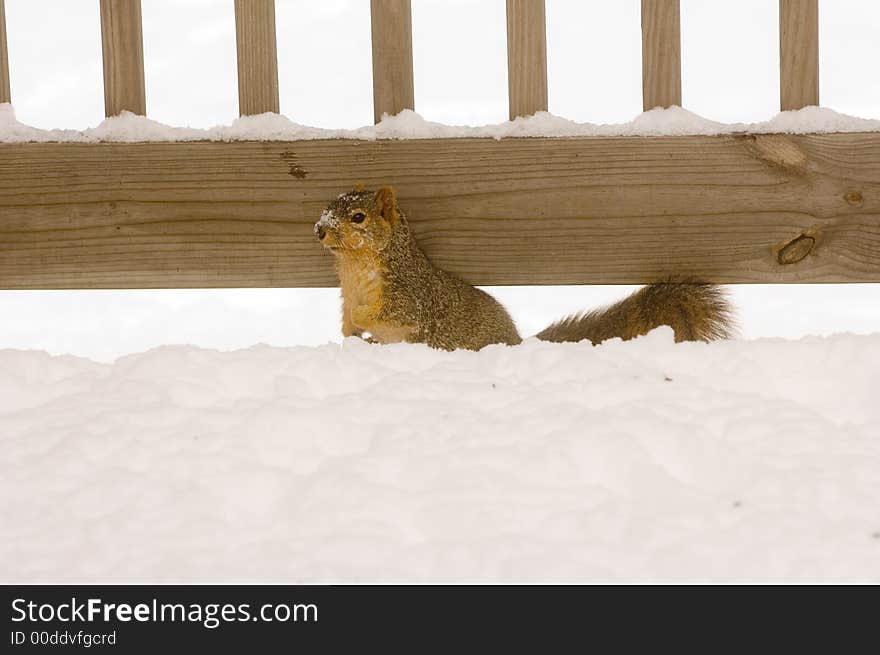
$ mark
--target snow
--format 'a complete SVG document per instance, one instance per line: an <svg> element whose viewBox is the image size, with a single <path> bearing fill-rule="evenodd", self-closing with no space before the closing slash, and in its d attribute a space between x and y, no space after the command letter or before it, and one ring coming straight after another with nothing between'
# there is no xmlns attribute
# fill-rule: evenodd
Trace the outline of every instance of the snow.
<svg viewBox="0 0 880 655"><path fill-rule="evenodd" d="M282 140L347 139L373 140L380 139L475 138L602 136L652 136L713 135L739 133L807 133L880 131L880 120L859 118L841 114L829 108L807 107L800 110L781 112L766 122L725 124L706 119L680 107L658 108L642 113L628 123L606 124L579 123L545 112L539 112L533 116L485 126L453 126L427 121L413 111L405 110L394 116L385 115L381 123L351 130L318 128L299 125L285 116L271 113L237 118L230 124L206 129L168 126L148 118L123 111L120 115L106 119L96 127L81 131L65 129L46 130L28 126L17 121L12 104L0 104L0 143L41 142L114 142Z"/></svg>
<svg viewBox="0 0 880 655"><path fill-rule="evenodd" d="M190 344L220 350L243 349L260 342L282 347L315 346L341 340L339 288L248 289L156 289L0 291L0 348L36 349L55 354L70 354L103 362L166 344ZM807 335L830 335L841 332L868 334L880 332L880 284L770 284L762 285L734 285L724 288L736 310L742 338L751 339L770 337L797 339ZM533 335L561 317L577 311L613 303L640 287L633 285L605 285L571 286L544 286L481 287L505 305L523 335Z"/></svg>
<svg viewBox="0 0 880 655"><path fill-rule="evenodd" d="M314 228L315 234L321 228L336 228L339 224L339 217L335 215L332 211L324 210L321 214L318 221L315 223Z"/></svg>
<svg viewBox="0 0 880 655"><path fill-rule="evenodd" d="M104 363L36 351L0 350L0 579L6 582L300 582L597 581L880 582L880 405L875 401L880 369L880 334L675 344L667 327L631 342L552 344L529 340L517 347L494 346L477 353L435 351L415 345L372 346L356 339L315 347L276 348L262 345L226 353L189 346L166 346Z"/></svg>

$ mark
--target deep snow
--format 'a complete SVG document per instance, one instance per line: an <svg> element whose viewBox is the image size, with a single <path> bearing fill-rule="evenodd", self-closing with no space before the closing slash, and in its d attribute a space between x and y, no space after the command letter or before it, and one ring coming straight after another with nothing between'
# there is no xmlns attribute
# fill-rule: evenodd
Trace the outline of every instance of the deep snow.
<svg viewBox="0 0 880 655"><path fill-rule="evenodd" d="M352 130L309 127L295 123L284 115L269 113L238 118L230 124L206 129L170 126L124 111L118 116L107 118L96 127L81 131L66 129L43 130L17 122L12 104L0 104L0 143L33 142L113 142L282 140L341 139L407 139L485 137L498 139L516 137L717 135L735 133L787 133L880 132L880 120L854 117L839 113L829 108L809 107L794 111L783 111L765 122L724 124L707 119L680 107L658 108L642 113L627 123L607 124L580 123L545 112L492 125L476 126L453 126L427 121L411 110L405 110L394 116L385 115L380 123Z"/></svg>
<svg viewBox="0 0 880 655"><path fill-rule="evenodd" d="M354 339L319 347L274 348L263 345L230 353L171 345L121 358L111 365L35 351L0 350L0 579L7 581L244 581L299 582L419 581L880 581L880 335L674 344L668 327L631 342L549 344L530 340L517 347L492 346L478 353L433 351L417 345L372 346Z"/></svg>

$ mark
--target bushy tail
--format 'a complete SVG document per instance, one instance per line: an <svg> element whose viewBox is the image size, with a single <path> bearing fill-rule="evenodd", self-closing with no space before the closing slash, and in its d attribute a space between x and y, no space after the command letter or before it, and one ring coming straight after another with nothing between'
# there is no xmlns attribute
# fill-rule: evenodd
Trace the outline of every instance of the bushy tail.
<svg viewBox="0 0 880 655"><path fill-rule="evenodd" d="M707 341L732 337L735 323L732 310L722 290L717 286L695 280L681 279L671 279L644 287L626 298L606 308L573 315L554 323L535 336L541 340L557 342L574 342L587 339L596 344L608 339L617 337L627 340L646 333L659 326L667 325L673 328L676 341Z"/></svg>

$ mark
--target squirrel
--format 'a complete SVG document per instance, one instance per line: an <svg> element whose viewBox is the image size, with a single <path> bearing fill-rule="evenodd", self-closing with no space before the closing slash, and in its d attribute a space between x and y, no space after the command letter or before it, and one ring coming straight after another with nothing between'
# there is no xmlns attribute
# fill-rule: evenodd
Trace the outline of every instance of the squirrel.
<svg viewBox="0 0 880 655"><path fill-rule="evenodd" d="M352 192L344 193L331 202L313 228L322 245L333 253L341 288L343 337L356 336L378 343L411 342L447 350L463 349L477 350L494 343L516 345L522 341L514 323L502 304L485 292L433 264L420 248L390 186L371 191L358 184ZM538 339L555 342L591 341L594 345L615 336L626 341L665 324L673 328L676 341L713 340L731 337L733 326L733 313L719 286L684 278L671 278L647 286L605 309L576 314L554 323L536 335Z"/></svg>

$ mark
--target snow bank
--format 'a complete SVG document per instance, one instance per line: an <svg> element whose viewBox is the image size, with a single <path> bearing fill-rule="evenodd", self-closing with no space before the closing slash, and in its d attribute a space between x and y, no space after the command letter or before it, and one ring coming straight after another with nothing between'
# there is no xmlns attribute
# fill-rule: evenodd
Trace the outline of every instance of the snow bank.
<svg viewBox="0 0 880 655"><path fill-rule="evenodd" d="M230 353L170 345L105 364L33 351L0 350L0 579L7 581L269 581L273 582L468 581L880 581L880 335L674 345L669 328L632 342L611 341L599 347L526 341L522 346L449 353L412 345L372 346L356 340L314 348L255 347Z"/></svg>
<svg viewBox="0 0 880 655"><path fill-rule="evenodd" d="M238 118L229 125L204 129L168 126L153 120L124 111L121 115L106 119L99 126L83 130L43 130L25 125L17 121L11 104L0 104L0 142L112 142L281 140L346 139L408 139L486 137L497 139L515 137L713 135L735 133L807 133L880 131L880 120L866 119L844 115L827 108L809 107L800 110L782 112L766 122L725 124L706 119L679 107L649 110L628 123L612 124L579 123L545 112L529 117L486 126L451 126L427 121L409 109L395 116L387 116L378 124L351 130L336 130L302 126L282 115L269 113Z"/></svg>

